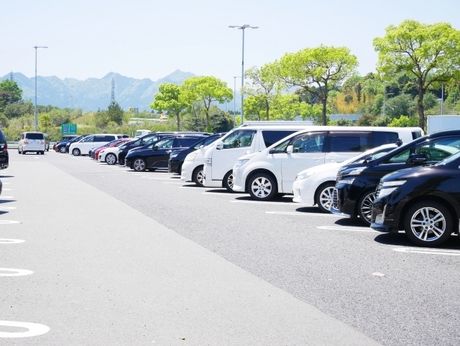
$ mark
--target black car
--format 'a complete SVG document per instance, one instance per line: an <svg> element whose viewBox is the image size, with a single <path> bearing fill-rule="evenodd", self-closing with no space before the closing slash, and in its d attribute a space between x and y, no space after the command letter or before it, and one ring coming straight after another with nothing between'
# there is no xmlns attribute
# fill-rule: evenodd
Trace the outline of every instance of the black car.
<svg viewBox="0 0 460 346"><path fill-rule="evenodd" d="M185 134L195 136L195 135L201 138L207 135L202 133L190 133L168 132L156 132L154 133L150 133L133 140L119 147L118 158L118 162L121 166L125 164L125 158L129 150L147 145L155 142L163 138L174 135L179 134Z"/></svg>
<svg viewBox="0 0 460 346"><path fill-rule="evenodd" d="M53 148L56 152L63 153L67 153L69 152L69 148L72 143L77 142L82 139L85 135L81 135L79 136L74 136L71 138L67 138L63 137L63 139L54 145ZM71 136L67 136L65 137L69 137Z"/></svg>
<svg viewBox="0 0 460 346"><path fill-rule="evenodd" d="M203 138L194 144L192 147L184 149L175 150L171 152L170 157L168 163L168 171L171 173L176 173L181 174L181 168L186 156L190 153L200 148L208 145L212 143L216 140L224 135L226 133L218 133L208 136L210 137Z"/></svg>
<svg viewBox="0 0 460 346"><path fill-rule="evenodd" d="M164 138L159 141L137 148L130 150L127 155L125 160L127 166L136 171L153 170L160 168L168 168L169 155L174 150L188 148L195 145L202 137L185 135L176 135Z"/></svg>
<svg viewBox="0 0 460 346"><path fill-rule="evenodd" d="M353 217L359 217L365 222L369 224L371 220L372 206L375 196L375 191L381 178L385 175L398 170L415 166L434 164L454 154L460 150L460 131L447 131L437 133L419 138L394 150L387 154L377 159L343 166L339 171L337 176L336 187L334 194L334 206L331 211L347 214Z"/></svg>
<svg viewBox="0 0 460 346"><path fill-rule="evenodd" d="M5 169L7 168L9 164L9 160L8 147L6 138L1 130L0 131L0 169Z"/></svg>
<svg viewBox="0 0 460 346"><path fill-rule="evenodd" d="M396 232L403 229L410 240L417 245L426 246L434 246L439 245L450 238L451 234L459 230L460 206L460 152L432 166L405 169L387 175L382 178L377 190L377 197L373 204L371 228L384 232Z"/></svg>

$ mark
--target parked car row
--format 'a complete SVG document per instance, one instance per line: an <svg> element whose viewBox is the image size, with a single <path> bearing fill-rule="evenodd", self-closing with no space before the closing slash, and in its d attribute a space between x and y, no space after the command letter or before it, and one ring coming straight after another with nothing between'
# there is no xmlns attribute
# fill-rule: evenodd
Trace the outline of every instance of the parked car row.
<svg viewBox="0 0 460 346"><path fill-rule="evenodd" d="M111 165L118 163L137 171L163 169L180 175L183 181L192 181L198 186L223 187L230 191L246 193L253 199L261 201L269 200L280 194L292 194L294 202L308 206L317 205L321 211L338 213L360 219L377 230L388 232L404 229L410 240L419 245L438 245L450 237L451 233L457 231L460 214L460 188L457 180L460 160L460 131L451 131L424 136L420 128L356 127L312 126L300 122L249 122L225 134L189 133L152 133L124 141L114 141L95 150L93 158Z"/></svg>

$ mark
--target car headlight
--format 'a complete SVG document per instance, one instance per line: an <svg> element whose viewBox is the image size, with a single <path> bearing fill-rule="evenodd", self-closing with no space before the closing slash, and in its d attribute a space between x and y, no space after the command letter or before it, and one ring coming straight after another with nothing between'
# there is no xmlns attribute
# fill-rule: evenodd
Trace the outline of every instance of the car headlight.
<svg viewBox="0 0 460 346"><path fill-rule="evenodd" d="M347 177L337 181L337 184L345 184L349 185L353 184L353 183L355 179L355 177Z"/></svg>
<svg viewBox="0 0 460 346"><path fill-rule="evenodd" d="M170 158L174 158L178 156L178 153L172 153L171 155L170 153Z"/></svg>
<svg viewBox="0 0 460 346"><path fill-rule="evenodd" d="M381 198L389 195L401 186L407 181L405 180L394 180L396 181L391 181L383 182L383 183L378 193L377 198Z"/></svg>
<svg viewBox="0 0 460 346"><path fill-rule="evenodd" d="M356 168L352 170L345 175L349 176L356 176L361 174L361 172L367 167L358 167L360 168Z"/></svg>
<svg viewBox="0 0 460 346"><path fill-rule="evenodd" d="M304 180L311 176L314 173L311 171L305 171L307 172L302 172L298 174L297 175L295 179L296 180Z"/></svg>
<svg viewBox="0 0 460 346"><path fill-rule="evenodd" d="M198 153L199 152L195 151L186 156L185 161L194 161L198 154Z"/></svg>
<svg viewBox="0 0 460 346"><path fill-rule="evenodd" d="M235 169L237 169L241 167L249 161L249 159L240 159L242 160L237 160L234 166Z"/></svg>

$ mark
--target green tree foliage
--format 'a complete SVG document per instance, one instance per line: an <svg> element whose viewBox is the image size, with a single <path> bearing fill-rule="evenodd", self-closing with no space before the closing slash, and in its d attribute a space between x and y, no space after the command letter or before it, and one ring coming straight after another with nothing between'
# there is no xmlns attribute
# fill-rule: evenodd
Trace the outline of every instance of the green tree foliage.
<svg viewBox="0 0 460 346"><path fill-rule="evenodd" d="M122 109L119 104L115 101L112 101L108 107L106 114L109 122L113 122L118 125L121 125L123 122L123 117L124 113Z"/></svg>
<svg viewBox="0 0 460 346"><path fill-rule="evenodd" d="M460 69L460 31L453 28L449 23L439 23L426 25L413 20L406 20L398 26L389 26L384 37L374 39L374 46L379 55L378 68L387 79L402 71L415 76L418 95L417 102L417 110L419 117L419 127L426 128L424 97L427 91L433 83L450 80L456 71Z"/></svg>
<svg viewBox="0 0 460 346"><path fill-rule="evenodd" d="M0 82L0 112L4 111L6 106L11 104L18 103L22 98L22 91L19 87L15 81L9 80L5 80Z"/></svg>
<svg viewBox="0 0 460 346"><path fill-rule="evenodd" d="M175 84L169 83L165 83L160 85L158 93L154 96L154 101L151 105L151 108L158 111L165 111L169 114L176 116L177 131L181 131L181 114L189 105L181 94L181 87Z"/></svg>
<svg viewBox="0 0 460 346"><path fill-rule="evenodd" d="M327 125L327 110L328 96L330 91L339 87L342 82L348 77L353 74L357 66L357 58L351 54L348 48L344 47L333 47L321 46L317 48L307 48L295 53L289 53L283 56L280 61L280 75L288 85L300 87L313 94L317 97L322 105L322 124Z"/></svg>
<svg viewBox="0 0 460 346"><path fill-rule="evenodd" d="M210 128L210 107L213 102L224 103L232 100L232 90L227 87L226 83L215 77L209 76L203 76L201 77L192 77L185 80L182 86L182 91L184 95L184 101L191 105L198 102L202 104L206 120L206 127L209 132Z"/></svg>
<svg viewBox="0 0 460 346"><path fill-rule="evenodd" d="M388 124L389 127L413 127L418 126L418 121L416 117L411 117L406 115L402 115L400 116L392 119Z"/></svg>

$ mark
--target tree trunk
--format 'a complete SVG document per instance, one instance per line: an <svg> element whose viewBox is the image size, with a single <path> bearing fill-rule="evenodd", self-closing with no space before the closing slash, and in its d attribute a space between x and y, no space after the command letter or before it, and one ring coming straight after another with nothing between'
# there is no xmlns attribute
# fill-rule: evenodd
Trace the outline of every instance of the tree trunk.
<svg viewBox="0 0 460 346"><path fill-rule="evenodd" d="M422 129L426 130L426 124L424 110L424 95L425 91L422 80L419 80L418 85L418 92L417 109L419 117L419 125Z"/></svg>
<svg viewBox="0 0 460 346"><path fill-rule="evenodd" d="M206 107L205 109L206 123L206 131L210 132L210 126L209 115L209 111Z"/></svg>
<svg viewBox="0 0 460 346"><path fill-rule="evenodd" d="M322 98L322 125L327 125L327 94L324 94Z"/></svg>
<svg viewBox="0 0 460 346"><path fill-rule="evenodd" d="M266 110L266 120L269 120L269 115L270 107L269 103L268 98L265 100Z"/></svg>
<svg viewBox="0 0 460 346"><path fill-rule="evenodd" d="M180 112L179 112L177 113L176 114L177 130L178 131L180 131L180 124L181 126L180 121Z"/></svg>

